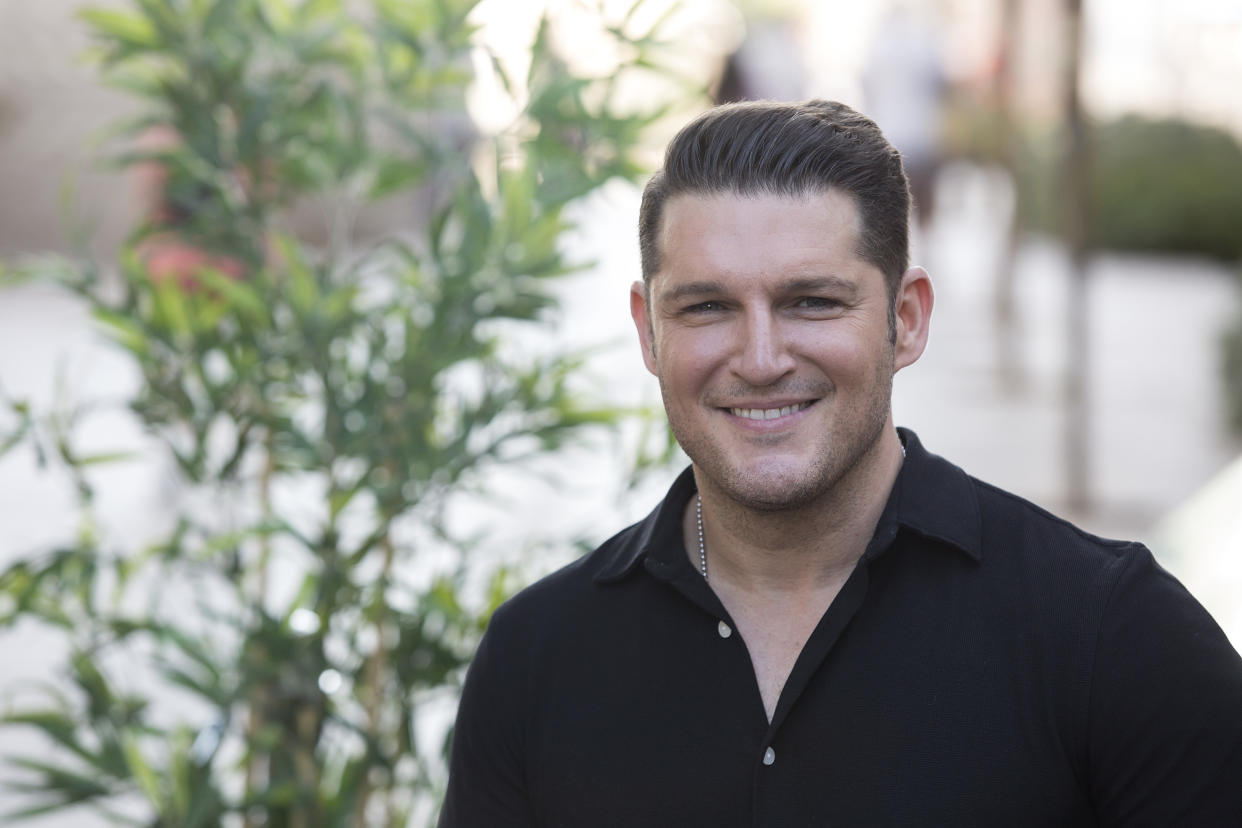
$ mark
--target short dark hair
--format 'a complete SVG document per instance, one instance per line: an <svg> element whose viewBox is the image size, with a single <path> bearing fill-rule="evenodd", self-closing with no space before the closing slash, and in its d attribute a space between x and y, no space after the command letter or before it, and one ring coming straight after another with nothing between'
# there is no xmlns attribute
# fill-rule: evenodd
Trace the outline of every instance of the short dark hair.
<svg viewBox="0 0 1242 828"><path fill-rule="evenodd" d="M670 197L682 194L768 194L796 196L836 189L852 196L860 216L859 255L883 273L890 299L894 298L902 275L909 266L909 185L899 154L872 120L842 103L812 99L801 103L757 101L721 105L707 111L679 131L667 148L664 165L647 183L640 208L639 231L643 279L648 285L661 266L658 238L664 205Z"/></svg>

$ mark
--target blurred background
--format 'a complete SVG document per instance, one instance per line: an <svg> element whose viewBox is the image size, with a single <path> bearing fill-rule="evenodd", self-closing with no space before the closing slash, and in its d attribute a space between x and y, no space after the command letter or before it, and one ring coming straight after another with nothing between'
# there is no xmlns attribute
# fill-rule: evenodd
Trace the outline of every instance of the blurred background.
<svg viewBox="0 0 1242 828"><path fill-rule="evenodd" d="M32 825L104 825L107 813L158 815L169 824L425 824L434 813L455 683L494 602L648 513L684 461L667 443L655 380L642 369L627 311L627 288L639 275L635 227L640 189L672 131L713 101L833 97L872 115L904 155L916 200L913 258L931 272L937 301L927 353L895 381L895 416L934 452L1099 534L1144 541L1242 646L1242 109L1242 7L1229 0L786 0L379 2L80 2L0 3L0 520L0 645L6 752L19 754L0 812L48 804Z"/></svg>

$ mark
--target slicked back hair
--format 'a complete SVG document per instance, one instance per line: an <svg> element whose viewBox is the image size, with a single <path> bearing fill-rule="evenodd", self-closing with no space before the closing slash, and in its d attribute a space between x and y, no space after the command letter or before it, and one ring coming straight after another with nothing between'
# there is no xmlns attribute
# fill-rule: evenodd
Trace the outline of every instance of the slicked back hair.
<svg viewBox="0 0 1242 828"><path fill-rule="evenodd" d="M885 138L872 120L842 103L812 100L798 103L760 101L729 104L710 109L683 128L668 145L663 168L651 177L643 193L639 219L640 248L643 279L648 285L661 266L659 239L663 209L668 199L678 195L778 195L796 197L835 189L852 196L861 220L858 255L883 273L891 304L909 261L909 185L898 152Z"/></svg>

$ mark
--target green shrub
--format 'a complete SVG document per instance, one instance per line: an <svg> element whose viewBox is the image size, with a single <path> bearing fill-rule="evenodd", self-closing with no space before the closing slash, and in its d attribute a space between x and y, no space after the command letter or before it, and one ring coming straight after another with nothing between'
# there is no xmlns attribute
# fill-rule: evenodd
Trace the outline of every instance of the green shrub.
<svg viewBox="0 0 1242 828"><path fill-rule="evenodd" d="M1127 251L1198 254L1231 261L1242 257L1242 147L1224 131L1171 119L1157 120L1131 116L1092 125L1089 134L1089 243L1092 247ZM1037 230L1056 231L1061 220L1062 179L1056 165L1061 154L1062 134L1029 140L1019 175L1024 223Z"/></svg>

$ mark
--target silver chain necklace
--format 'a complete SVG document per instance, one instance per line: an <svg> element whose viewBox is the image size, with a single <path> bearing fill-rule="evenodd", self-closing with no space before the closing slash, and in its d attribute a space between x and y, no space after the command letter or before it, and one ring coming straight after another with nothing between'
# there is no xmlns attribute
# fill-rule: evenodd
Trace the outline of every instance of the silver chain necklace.
<svg viewBox="0 0 1242 828"><path fill-rule="evenodd" d="M701 575L705 580L708 578L707 561L703 527L702 506L702 500L701 495L696 494L696 516ZM904 443L900 443L903 461L906 457L906 448Z"/></svg>
<svg viewBox="0 0 1242 828"><path fill-rule="evenodd" d="M700 571L705 580L708 576L705 544L704 537L702 513L702 501L701 496L696 495L696 508L698 539L700 558Z"/></svg>

